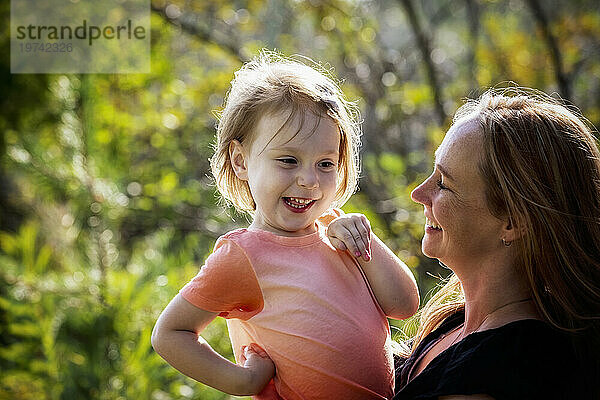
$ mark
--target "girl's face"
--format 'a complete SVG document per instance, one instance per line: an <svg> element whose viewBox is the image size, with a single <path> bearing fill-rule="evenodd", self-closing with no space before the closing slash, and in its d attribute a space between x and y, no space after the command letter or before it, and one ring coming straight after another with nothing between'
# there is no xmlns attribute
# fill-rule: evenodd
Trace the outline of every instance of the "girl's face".
<svg viewBox="0 0 600 400"><path fill-rule="evenodd" d="M456 123L450 129L436 152L434 172L410 194L414 201L423 204L426 219L425 234L422 243L422 251L426 256L437 259L452 268L469 264L477 266L484 260L488 259L501 250L505 223L491 214L487 206L485 194L485 185L478 166L483 148L482 137L474 120L463 120Z"/></svg>
<svg viewBox="0 0 600 400"><path fill-rule="evenodd" d="M299 236L316 232L315 220L331 206L335 197L340 141L339 129L335 122L328 116L319 117L307 111L301 126L301 117L297 117L283 126L289 114L285 113L267 114L260 119L255 128L251 143L241 144L235 141L231 143L230 152L234 170L239 178L247 181L256 206L254 218L250 228L261 229L285 236Z"/></svg>

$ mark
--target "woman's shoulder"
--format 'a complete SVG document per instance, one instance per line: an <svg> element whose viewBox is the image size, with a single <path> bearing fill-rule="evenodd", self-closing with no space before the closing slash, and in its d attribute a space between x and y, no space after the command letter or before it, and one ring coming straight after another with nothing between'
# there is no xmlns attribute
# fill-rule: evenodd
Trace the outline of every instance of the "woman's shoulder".
<svg viewBox="0 0 600 400"><path fill-rule="evenodd" d="M511 376L515 379L546 379L553 375L562 375L575 367L576 355L569 335L540 320L534 319L523 319L507 323L500 327L473 333L449 349L448 362L458 364L479 374L488 374L501 373L506 376Z"/></svg>
<svg viewBox="0 0 600 400"><path fill-rule="evenodd" d="M543 321L532 319L524 319L511 322L499 327L471 334L439 355L417 376L400 391L397 399L412 398L436 398L444 395L485 393L497 399L528 398L564 398L574 386L579 390L583 389L585 384L581 379L586 374L586 370L579 370L578 361L568 335L556 329ZM456 324L456 318L448 322L449 326Z"/></svg>
<svg viewBox="0 0 600 400"><path fill-rule="evenodd" d="M532 351L545 350L556 346L563 342L568 341L568 335L552 326L544 321L536 319L522 319L509 322L501 326L486 330L473 333L466 338L471 337L473 345L491 351L495 351L501 343L510 343L508 350L517 351ZM505 352L507 356L510 356L510 352Z"/></svg>
<svg viewBox="0 0 600 400"><path fill-rule="evenodd" d="M554 327L547 322L535 319L524 319L511 322L497 328L475 333L457 346L450 358L449 363L464 370L474 380L484 382L496 393L485 392L497 398L513 398L518 395L522 398L589 398L568 395L580 391L585 391L590 381L589 363L583 361L577 352L571 335Z"/></svg>

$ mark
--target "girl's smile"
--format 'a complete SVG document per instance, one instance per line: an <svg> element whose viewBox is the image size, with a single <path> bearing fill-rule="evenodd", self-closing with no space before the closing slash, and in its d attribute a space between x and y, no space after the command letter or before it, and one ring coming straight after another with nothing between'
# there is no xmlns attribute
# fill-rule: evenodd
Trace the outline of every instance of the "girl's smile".
<svg viewBox="0 0 600 400"><path fill-rule="evenodd" d="M306 199L294 197L283 197L284 204L289 207L292 212L301 213L305 212L314 204L315 200L310 199Z"/></svg>

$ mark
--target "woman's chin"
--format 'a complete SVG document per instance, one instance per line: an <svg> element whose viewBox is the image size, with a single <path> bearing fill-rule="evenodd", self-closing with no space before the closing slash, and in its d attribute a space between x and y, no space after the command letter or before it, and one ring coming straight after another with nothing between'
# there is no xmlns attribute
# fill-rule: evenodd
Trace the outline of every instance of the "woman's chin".
<svg viewBox="0 0 600 400"><path fill-rule="evenodd" d="M438 252L436 250L432 245L425 237L422 241L422 245L421 248L423 255L424 255L430 258L437 258L436 256Z"/></svg>

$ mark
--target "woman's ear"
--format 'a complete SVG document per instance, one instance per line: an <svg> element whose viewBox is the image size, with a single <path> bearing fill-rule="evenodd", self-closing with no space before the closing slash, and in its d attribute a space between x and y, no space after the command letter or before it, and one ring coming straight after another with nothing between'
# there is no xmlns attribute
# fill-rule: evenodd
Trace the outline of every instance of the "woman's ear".
<svg viewBox="0 0 600 400"><path fill-rule="evenodd" d="M507 242L512 242L517 239L521 237L526 233L526 229L518 226L515 224L514 219L509 216L505 220L505 225L503 231L503 240Z"/></svg>
<svg viewBox="0 0 600 400"><path fill-rule="evenodd" d="M248 181L247 157L243 146L240 142L236 140L232 140L229 145L229 154L231 165L236 176L240 179L244 181Z"/></svg>

